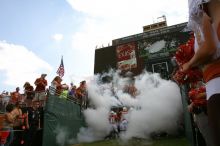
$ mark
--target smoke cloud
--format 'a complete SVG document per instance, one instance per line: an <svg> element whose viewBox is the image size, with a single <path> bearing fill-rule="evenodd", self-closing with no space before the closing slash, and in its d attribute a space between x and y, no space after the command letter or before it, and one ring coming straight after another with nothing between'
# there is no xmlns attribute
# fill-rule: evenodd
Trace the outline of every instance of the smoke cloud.
<svg viewBox="0 0 220 146"><path fill-rule="evenodd" d="M182 113L182 106L181 99L180 90L177 84L169 80L165 80L160 78L159 74L152 74L145 71L140 75L135 77L134 82L129 77L121 77L117 71L115 73L112 69L109 73L102 75L96 75L92 80L88 82L88 87L89 99L91 103L93 108L88 108L83 112L86 121L88 125L88 128L82 128L78 134L77 138L79 142L89 142L103 139L110 133L111 129L108 118L111 107L116 106L125 106L130 109L127 115L128 121L128 127L126 132L121 135L121 139L129 139L133 137L148 138L151 133L156 132L163 132L172 133L176 131L179 125L179 121ZM132 82L133 82L137 90L137 96L133 97L129 94L124 92L124 87ZM104 84L103 79L107 77Z"/></svg>
<svg viewBox="0 0 220 146"><path fill-rule="evenodd" d="M66 129L68 128L60 125L59 125L55 128L54 132L56 135L56 142L59 146L63 146L75 143L77 143L77 140L74 138L70 138L70 134L68 129Z"/></svg>
<svg viewBox="0 0 220 146"><path fill-rule="evenodd" d="M63 127L59 126L57 126L54 132L55 132L56 136L56 141L60 146L64 146L66 142L68 135L67 129Z"/></svg>

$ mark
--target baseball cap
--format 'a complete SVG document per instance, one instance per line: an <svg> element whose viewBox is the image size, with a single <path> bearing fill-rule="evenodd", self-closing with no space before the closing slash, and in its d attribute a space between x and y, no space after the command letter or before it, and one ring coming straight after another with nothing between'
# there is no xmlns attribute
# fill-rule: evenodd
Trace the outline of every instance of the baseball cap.
<svg viewBox="0 0 220 146"><path fill-rule="evenodd" d="M40 75L42 76L46 76L48 75L44 73L42 74Z"/></svg>

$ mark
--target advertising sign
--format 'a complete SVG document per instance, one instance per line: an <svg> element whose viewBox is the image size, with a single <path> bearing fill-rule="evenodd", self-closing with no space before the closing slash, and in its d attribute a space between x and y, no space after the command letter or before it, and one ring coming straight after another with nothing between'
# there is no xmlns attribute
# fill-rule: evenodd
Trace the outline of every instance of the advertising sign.
<svg viewBox="0 0 220 146"><path fill-rule="evenodd" d="M136 46L134 42L131 42L131 43L120 45L116 47L117 64L117 68L121 70L130 70L134 68L137 68L137 62L135 50L135 46Z"/></svg>

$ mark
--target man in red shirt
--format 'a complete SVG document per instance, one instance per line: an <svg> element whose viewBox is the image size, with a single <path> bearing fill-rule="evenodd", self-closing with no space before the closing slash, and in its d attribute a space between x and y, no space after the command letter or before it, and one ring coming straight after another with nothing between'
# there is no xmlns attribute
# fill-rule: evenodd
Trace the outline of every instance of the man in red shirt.
<svg viewBox="0 0 220 146"><path fill-rule="evenodd" d="M36 85L35 92L35 96L33 100L40 101L41 105L43 106L45 105L46 93L47 80L44 78L48 75L46 74L41 74L41 77L36 79L34 83Z"/></svg>

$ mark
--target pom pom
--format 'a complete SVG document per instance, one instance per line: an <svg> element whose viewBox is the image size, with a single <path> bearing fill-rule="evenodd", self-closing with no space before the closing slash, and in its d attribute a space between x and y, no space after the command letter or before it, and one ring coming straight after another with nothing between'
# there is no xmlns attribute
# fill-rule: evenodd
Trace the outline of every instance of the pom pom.
<svg viewBox="0 0 220 146"><path fill-rule="evenodd" d="M178 65L180 66L187 62L193 57L194 53L194 36L192 36L188 41L187 43L179 46L175 54L175 57Z"/></svg>
<svg viewBox="0 0 220 146"><path fill-rule="evenodd" d="M202 86L197 89L191 89L188 93L188 95L191 100L194 104L196 106L206 106L207 104L206 96L202 96L198 95L205 92L205 88L206 87Z"/></svg>
<svg viewBox="0 0 220 146"><path fill-rule="evenodd" d="M198 93L196 89L192 89L188 92L188 96L192 99L195 98Z"/></svg>
<svg viewBox="0 0 220 146"><path fill-rule="evenodd" d="M175 54L174 58L175 58L177 63L179 67L179 68L184 64L188 62L194 55L194 42L195 44L194 36L192 36L188 41L187 43L179 46ZM173 77L174 80L179 84L193 83L194 82L201 81L202 79L202 71L198 68L193 68L183 73L180 69L177 71Z"/></svg>

